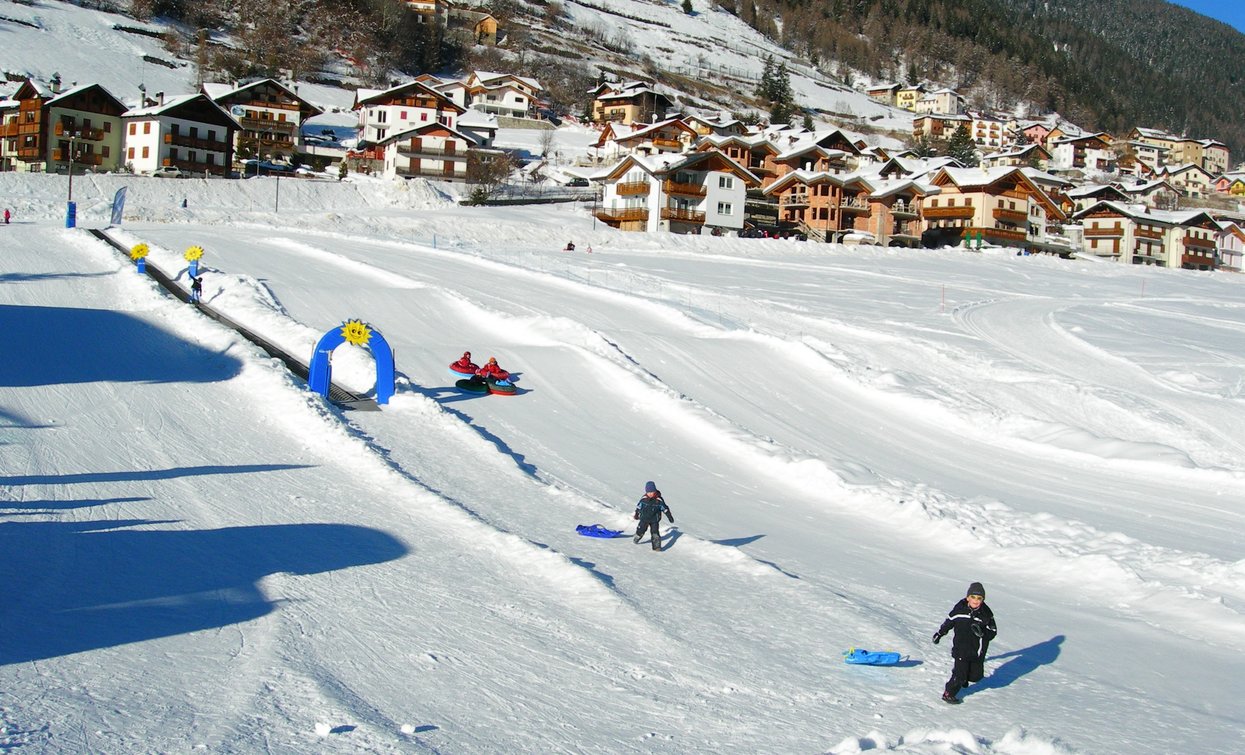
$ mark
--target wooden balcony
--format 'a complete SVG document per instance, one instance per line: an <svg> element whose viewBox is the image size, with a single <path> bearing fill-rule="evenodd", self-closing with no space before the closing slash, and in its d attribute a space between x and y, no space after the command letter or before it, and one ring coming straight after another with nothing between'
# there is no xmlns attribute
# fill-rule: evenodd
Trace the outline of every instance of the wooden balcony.
<svg viewBox="0 0 1245 755"><path fill-rule="evenodd" d="M790 194L780 196L779 207L808 207L810 204L809 196L805 193L799 194Z"/></svg>
<svg viewBox="0 0 1245 755"><path fill-rule="evenodd" d="M919 204L898 202L891 207L891 214L895 217L900 217L915 218L919 216L920 209Z"/></svg>
<svg viewBox="0 0 1245 755"><path fill-rule="evenodd" d="M645 181L637 181L631 182L619 183L615 185L615 192L621 196L630 196L647 195L650 190L650 184Z"/></svg>
<svg viewBox="0 0 1245 755"><path fill-rule="evenodd" d="M228 150L229 144L224 141L195 138L180 134L166 133L163 136L163 143L180 147L218 152L224 152Z"/></svg>
<svg viewBox="0 0 1245 755"><path fill-rule="evenodd" d="M103 129L95 128L80 128L72 126L68 126L62 122L56 122L53 129L54 133L57 137L68 137L72 136L78 139L93 141L100 141L104 139L106 135Z"/></svg>
<svg viewBox="0 0 1245 755"><path fill-rule="evenodd" d="M965 233L974 235L983 234L986 239L1000 240L1006 242L1024 242L1027 240L1025 231L995 228L971 227L965 230Z"/></svg>
<svg viewBox="0 0 1245 755"><path fill-rule="evenodd" d="M666 207L661 209L661 219L687 223L702 224L705 222L705 212L676 208Z"/></svg>
<svg viewBox="0 0 1245 755"><path fill-rule="evenodd" d="M632 221L647 221L649 212L647 207L642 207L638 208L601 208L597 210L596 217L601 220L608 223L612 222L616 223Z"/></svg>
<svg viewBox="0 0 1245 755"><path fill-rule="evenodd" d="M1027 214L1023 211L1010 209L1001 207L996 207L993 212L993 217L997 220L1018 225L1027 223Z"/></svg>
<svg viewBox="0 0 1245 755"><path fill-rule="evenodd" d="M663 191L668 195L693 196L700 197L705 195L707 190L705 186L701 184L696 184L676 182L671 180L665 180L662 185Z"/></svg>
<svg viewBox="0 0 1245 755"><path fill-rule="evenodd" d="M1216 248L1216 244L1214 240L1197 238L1187 236L1182 239L1183 246L1187 249L1199 250L1197 253L1204 253L1213 254Z"/></svg>
<svg viewBox="0 0 1245 755"><path fill-rule="evenodd" d="M73 162L80 165L93 165L97 166L102 164L102 154L91 152L93 153L79 153L74 156ZM58 162L69 162L69 150L54 149L52 160Z"/></svg>
<svg viewBox="0 0 1245 755"><path fill-rule="evenodd" d="M867 200L861 199L853 199L841 203L838 207L841 213L868 213L870 210L870 204Z"/></svg>
<svg viewBox="0 0 1245 755"><path fill-rule="evenodd" d="M1156 241L1161 241L1163 235L1161 231L1150 231L1139 228L1134 231L1134 235L1138 238L1145 239L1150 239Z"/></svg>
<svg viewBox="0 0 1245 755"><path fill-rule="evenodd" d="M1189 254L1187 253L1182 255L1181 262L1182 266L1191 266L1196 268L1207 267L1215 268L1216 262L1213 253L1203 255L1201 254Z"/></svg>
<svg viewBox="0 0 1245 755"><path fill-rule="evenodd" d="M940 219L972 219L975 215L975 208L970 205L966 206L944 207L931 207L925 208L923 212L924 216L927 220Z"/></svg>
<svg viewBox="0 0 1245 755"><path fill-rule="evenodd" d="M1124 231L1119 225L1106 227L1086 227L1082 234L1087 237L1119 237L1123 236Z"/></svg>
<svg viewBox="0 0 1245 755"><path fill-rule="evenodd" d="M466 151L427 146L414 146L407 142L397 146L398 153L405 156L414 157L429 157L440 160L467 160L467 155Z"/></svg>
<svg viewBox="0 0 1245 755"><path fill-rule="evenodd" d="M279 121L255 118L244 117L238 119L244 129L261 132L267 132L287 134L292 136L296 130L296 124L289 121Z"/></svg>
<svg viewBox="0 0 1245 755"><path fill-rule="evenodd" d="M0 125L0 137L7 138L13 138L19 135L19 124L16 122L11 122Z"/></svg>
<svg viewBox="0 0 1245 755"><path fill-rule="evenodd" d="M652 142L655 147L663 148L666 149L679 150L683 148L684 144L676 139L662 138L653 138Z"/></svg>

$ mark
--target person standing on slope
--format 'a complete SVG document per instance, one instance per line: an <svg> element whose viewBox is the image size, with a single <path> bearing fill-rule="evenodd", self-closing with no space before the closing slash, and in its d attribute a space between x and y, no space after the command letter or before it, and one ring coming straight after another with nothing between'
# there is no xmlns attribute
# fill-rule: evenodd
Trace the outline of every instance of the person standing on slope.
<svg viewBox="0 0 1245 755"><path fill-rule="evenodd" d="M648 481L645 485L645 494L637 503L633 518L639 522L633 542L639 543L646 530L650 533L651 538L652 550L661 552L662 548L659 526L663 513L672 525L674 520L670 510L653 481Z"/></svg>
<svg viewBox="0 0 1245 755"><path fill-rule="evenodd" d="M192 303L198 303L201 301L202 291L202 276L194 277L191 287L190 299Z"/></svg>
<svg viewBox="0 0 1245 755"><path fill-rule="evenodd" d="M946 684L941 700L953 704L960 704L957 693L971 682L981 681L984 673L984 662L989 644L997 636L997 629L992 611L984 601L984 587L980 582L974 582L969 586L966 597L957 603L932 638L933 644L938 644L942 637L954 630L952 652L954 663L951 676Z"/></svg>

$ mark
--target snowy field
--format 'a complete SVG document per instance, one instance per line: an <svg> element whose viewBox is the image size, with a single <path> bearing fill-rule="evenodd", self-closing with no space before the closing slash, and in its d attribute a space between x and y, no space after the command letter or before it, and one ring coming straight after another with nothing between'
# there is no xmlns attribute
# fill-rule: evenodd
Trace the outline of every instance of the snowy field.
<svg viewBox="0 0 1245 755"><path fill-rule="evenodd" d="M280 181L238 181L79 177L80 225L103 228L114 189L129 185L126 220L116 239L150 244L151 262L188 284L182 251L201 244L205 302L300 355L347 318L368 321L396 350L399 392L381 412L340 412L240 338L168 296L102 242L62 227L65 177L0 174L13 225L0 226L0 319L11 348L0 366L0 543L7 598L0 610L0 746L26 752L627 752L1200 753L1244 751L1245 547L1245 277L1005 254L851 248L793 242L624 234L596 225L584 207L461 208L425 183ZM929 637L973 580L983 581L1000 628L984 678L953 708L938 700L951 660ZM656 480L675 514L661 554L629 541L578 537L578 523L625 529L647 479ZM520 374L517 397L462 395L445 367L465 349ZM369 352L346 344L335 352L334 379L366 392L373 384ZM847 648L900 651L908 661L888 669L844 665Z"/></svg>

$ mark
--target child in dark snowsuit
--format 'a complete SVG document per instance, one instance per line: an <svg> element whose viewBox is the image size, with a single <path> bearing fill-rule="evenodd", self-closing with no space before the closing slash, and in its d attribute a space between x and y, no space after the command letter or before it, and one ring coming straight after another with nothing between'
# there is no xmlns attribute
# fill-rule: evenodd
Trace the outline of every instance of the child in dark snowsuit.
<svg viewBox="0 0 1245 755"><path fill-rule="evenodd" d="M960 690L971 682L981 681L984 673L984 663L989 643L998 634L992 611L984 602L984 589L981 583L975 582L969 586L966 597L957 603L932 638L933 644L938 644L942 637L954 629L952 652L954 662L952 674L945 687L942 697L943 701L954 704L962 702L956 696Z"/></svg>
<svg viewBox="0 0 1245 755"><path fill-rule="evenodd" d="M645 495L638 501L633 518L639 522L633 541L638 544L646 530L650 532L652 549L656 551L662 551L661 538L659 530L660 519L664 513L670 524L674 522L672 515L653 481L648 481L645 485Z"/></svg>
<svg viewBox="0 0 1245 755"><path fill-rule="evenodd" d="M202 277L194 277L191 287L191 296L190 298L192 303L196 303L200 302L202 293Z"/></svg>

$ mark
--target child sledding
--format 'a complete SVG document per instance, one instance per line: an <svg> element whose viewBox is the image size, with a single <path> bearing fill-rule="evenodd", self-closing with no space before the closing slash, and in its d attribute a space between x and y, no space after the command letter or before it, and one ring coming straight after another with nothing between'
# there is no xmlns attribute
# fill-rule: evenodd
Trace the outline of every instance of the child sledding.
<svg viewBox="0 0 1245 755"><path fill-rule="evenodd" d="M449 368L451 373L463 377L454 384L459 389L470 393L504 395L514 395L517 391L512 374L501 368L495 357L491 357L482 368L471 361L471 354L468 350L458 361L450 364Z"/></svg>

